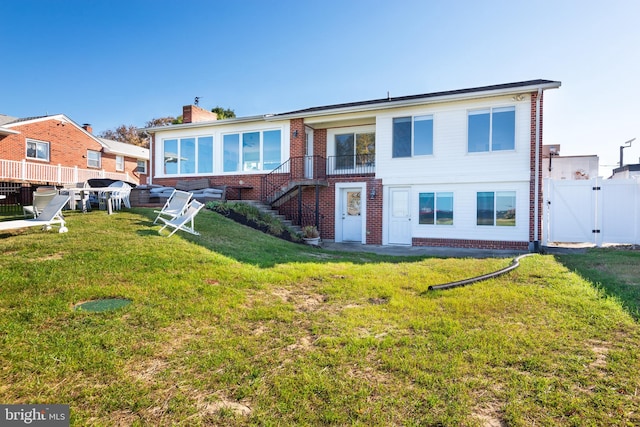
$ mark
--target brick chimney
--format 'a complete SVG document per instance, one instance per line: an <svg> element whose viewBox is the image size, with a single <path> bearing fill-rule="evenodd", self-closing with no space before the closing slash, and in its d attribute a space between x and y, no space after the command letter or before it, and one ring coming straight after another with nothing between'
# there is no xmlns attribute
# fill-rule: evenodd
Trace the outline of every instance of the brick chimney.
<svg viewBox="0 0 640 427"><path fill-rule="evenodd" d="M183 123L193 123L200 122L217 120L217 114L206 110L199 107L195 105L188 105L183 107Z"/></svg>
<svg viewBox="0 0 640 427"><path fill-rule="evenodd" d="M89 133L92 134L92 128L91 124L86 123L82 125L82 128Z"/></svg>

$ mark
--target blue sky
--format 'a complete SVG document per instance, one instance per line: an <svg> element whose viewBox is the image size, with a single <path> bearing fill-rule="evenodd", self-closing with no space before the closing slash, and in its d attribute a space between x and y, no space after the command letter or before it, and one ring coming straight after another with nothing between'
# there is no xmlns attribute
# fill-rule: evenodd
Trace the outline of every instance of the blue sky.
<svg viewBox="0 0 640 427"><path fill-rule="evenodd" d="M561 144L561 155L599 154L602 174L606 176L618 161L620 144L640 135L640 26L640 2L635 0L581 1L544 0L533 2L506 1L364 0L232 0L220 1L110 0L0 1L0 49L2 57L0 113L20 117L62 113L78 123L91 123L96 133L124 124L142 126L153 117L175 116L198 95L203 108L219 106L233 109L238 116L284 112L301 108L372 99L449 90L541 78L562 81L562 88L545 92L544 144ZM625 151L625 163L640 163L640 139Z"/></svg>

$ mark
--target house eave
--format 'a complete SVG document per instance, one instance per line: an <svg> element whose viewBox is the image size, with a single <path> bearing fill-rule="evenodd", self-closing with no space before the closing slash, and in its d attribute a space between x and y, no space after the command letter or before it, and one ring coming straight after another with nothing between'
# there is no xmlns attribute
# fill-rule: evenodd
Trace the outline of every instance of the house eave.
<svg viewBox="0 0 640 427"><path fill-rule="evenodd" d="M19 134L21 133L18 131L13 130L1 127L0 128L0 135L3 135L5 136Z"/></svg>
<svg viewBox="0 0 640 427"><path fill-rule="evenodd" d="M250 116L227 119L207 121L160 126L144 128L139 128L139 131L144 131L150 133L154 133L166 131L170 131L184 129L191 129L205 127L217 127L231 124L263 121L270 115L258 115L254 116Z"/></svg>
<svg viewBox="0 0 640 427"><path fill-rule="evenodd" d="M419 105L423 105L453 101L458 101L507 95L530 93L539 89L543 90L559 88L562 82L557 81L541 81L529 84L525 83L520 85L517 83L456 91L439 92L430 94L407 96L344 104L332 106L320 107L267 116L264 120L293 119L349 113L356 113Z"/></svg>

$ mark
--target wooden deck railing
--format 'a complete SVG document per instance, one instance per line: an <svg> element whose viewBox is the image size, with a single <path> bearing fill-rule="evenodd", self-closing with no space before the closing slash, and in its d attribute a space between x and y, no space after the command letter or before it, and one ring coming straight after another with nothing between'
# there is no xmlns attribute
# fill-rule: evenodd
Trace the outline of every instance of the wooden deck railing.
<svg viewBox="0 0 640 427"><path fill-rule="evenodd" d="M55 165L41 164L33 162L4 160L0 159L0 180L9 181L46 183L55 184L64 184L82 182L95 178L107 178L137 183L138 178L125 173L109 172L97 169L84 169L76 167L67 167L59 165Z"/></svg>

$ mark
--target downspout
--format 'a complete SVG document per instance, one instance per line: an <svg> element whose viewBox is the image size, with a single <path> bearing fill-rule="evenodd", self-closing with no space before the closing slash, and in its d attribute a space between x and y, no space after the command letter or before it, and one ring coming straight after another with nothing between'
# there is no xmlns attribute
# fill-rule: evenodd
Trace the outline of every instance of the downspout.
<svg viewBox="0 0 640 427"><path fill-rule="evenodd" d="M540 101L542 94L542 88L538 88L536 103L536 113L535 118L536 122L535 131L535 155L534 200L534 236L533 249L536 253L540 250L539 245L539 218L540 208L539 204L540 188L539 182L540 166L540 145L541 141L540 116Z"/></svg>
<svg viewBox="0 0 640 427"><path fill-rule="evenodd" d="M149 133L148 132L149 138L149 163L148 176L147 181L149 186L153 184L153 160L154 154L152 149L154 144L153 145L154 139L153 134Z"/></svg>

